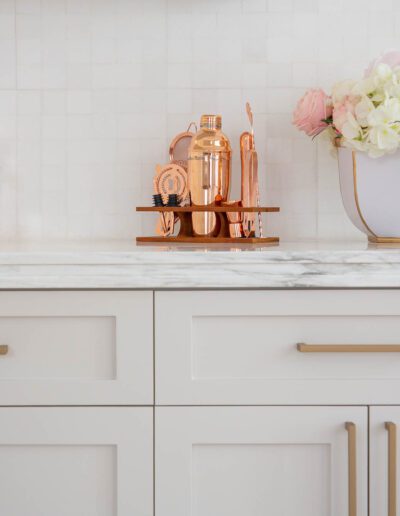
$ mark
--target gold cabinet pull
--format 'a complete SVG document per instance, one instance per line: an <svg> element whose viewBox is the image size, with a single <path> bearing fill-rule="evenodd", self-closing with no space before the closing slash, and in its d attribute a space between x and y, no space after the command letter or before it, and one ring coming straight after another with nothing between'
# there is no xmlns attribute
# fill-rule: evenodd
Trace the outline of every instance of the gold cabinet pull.
<svg viewBox="0 0 400 516"><path fill-rule="evenodd" d="M392 352L400 353L400 345L380 344L372 344L368 345L360 344L352 344L348 345L336 344L315 344L297 343L297 351L304 353L394 353Z"/></svg>
<svg viewBox="0 0 400 516"><path fill-rule="evenodd" d="M391 422L386 422L385 427L388 432L388 516L396 516L397 504L397 490L396 486L397 478L397 427L395 423Z"/></svg>
<svg viewBox="0 0 400 516"><path fill-rule="evenodd" d="M9 349L8 345L3 344L1 345L0 346L0 355L4 355L8 354Z"/></svg>
<svg viewBox="0 0 400 516"><path fill-rule="evenodd" d="M357 516L357 478L356 455L356 425L351 422L346 422L345 427L348 433L348 498L349 516Z"/></svg>

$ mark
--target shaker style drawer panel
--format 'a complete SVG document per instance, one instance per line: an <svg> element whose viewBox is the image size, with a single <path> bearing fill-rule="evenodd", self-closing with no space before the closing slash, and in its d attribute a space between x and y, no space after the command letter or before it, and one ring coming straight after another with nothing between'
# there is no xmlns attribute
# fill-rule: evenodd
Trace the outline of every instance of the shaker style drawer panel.
<svg viewBox="0 0 400 516"><path fill-rule="evenodd" d="M101 404L152 404L152 389L152 338L152 294L148 292L89 292L85 291L75 292L0 292L0 405L24 405Z"/></svg>
<svg viewBox="0 0 400 516"><path fill-rule="evenodd" d="M31 407L19 408L0 408L0 514L7 516L25 516L29 515L52 516L153 516L153 424L152 409L148 407L91 408L83 407L43 408Z"/></svg>
<svg viewBox="0 0 400 516"><path fill-rule="evenodd" d="M368 410L364 407L155 407L155 492L156 512L157 516L231 516L292 515L307 516L365 516L367 512L367 466L368 462L367 443ZM349 469L349 464L356 466Z"/></svg>
<svg viewBox="0 0 400 516"><path fill-rule="evenodd" d="M198 291L194 292L156 292L156 403L161 404L336 404L400 403L400 291Z"/></svg>

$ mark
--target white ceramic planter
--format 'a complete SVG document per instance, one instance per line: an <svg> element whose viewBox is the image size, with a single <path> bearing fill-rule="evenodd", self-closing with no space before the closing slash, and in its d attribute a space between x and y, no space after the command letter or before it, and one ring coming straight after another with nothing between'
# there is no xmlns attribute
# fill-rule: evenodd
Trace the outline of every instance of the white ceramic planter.
<svg viewBox="0 0 400 516"><path fill-rule="evenodd" d="M378 158L371 158L366 154L339 147L338 154L340 184L343 202L348 216L357 228L368 236L369 240L375 242L385 242L400 241L400 151Z"/></svg>

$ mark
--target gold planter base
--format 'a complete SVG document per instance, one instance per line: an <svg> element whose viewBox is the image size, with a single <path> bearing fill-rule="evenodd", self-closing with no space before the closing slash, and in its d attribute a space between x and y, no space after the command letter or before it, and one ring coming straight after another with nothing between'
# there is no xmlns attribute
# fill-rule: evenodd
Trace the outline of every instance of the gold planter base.
<svg viewBox="0 0 400 516"><path fill-rule="evenodd" d="M400 244L400 237L379 237L369 236L368 239L369 242L374 243L391 243Z"/></svg>

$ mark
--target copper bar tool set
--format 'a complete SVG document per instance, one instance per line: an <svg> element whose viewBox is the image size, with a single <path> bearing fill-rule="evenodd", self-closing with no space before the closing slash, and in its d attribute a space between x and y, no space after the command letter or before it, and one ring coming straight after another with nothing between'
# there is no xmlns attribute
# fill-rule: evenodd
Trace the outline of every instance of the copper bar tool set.
<svg viewBox="0 0 400 516"><path fill-rule="evenodd" d="M241 200L228 200L231 180L231 146L229 140L222 131L222 121L220 115L202 115L199 131L192 122L186 131L176 136L171 143L169 151L170 162L163 166L157 165L153 184L154 188L153 207L136 207L139 212L160 212L156 227L157 236L149 237L137 237L137 242L222 243L268 243L279 242L279 237L264 237L261 213L281 211L276 207L260 207L260 196L258 178L258 157L255 145L253 122L253 113L248 102L246 108L251 130L243 133L240 138L241 170ZM176 224L180 221L179 233L174 236ZM195 133L190 130L195 127Z"/></svg>

